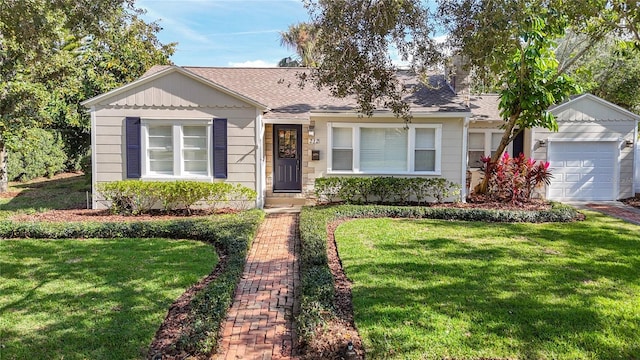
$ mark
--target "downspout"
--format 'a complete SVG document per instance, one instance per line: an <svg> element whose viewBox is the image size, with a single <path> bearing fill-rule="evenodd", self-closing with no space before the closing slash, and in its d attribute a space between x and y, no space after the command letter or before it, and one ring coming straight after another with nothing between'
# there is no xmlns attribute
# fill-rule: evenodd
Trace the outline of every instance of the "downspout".
<svg viewBox="0 0 640 360"><path fill-rule="evenodd" d="M256 189L257 196L256 201L256 207L260 209L264 207L265 187L266 180L264 172L264 125L262 121L262 113L258 108L256 111L256 122L255 126L256 150Z"/></svg>
<svg viewBox="0 0 640 360"><path fill-rule="evenodd" d="M640 188L638 188L640 185L640 148L638 144L639 138L638 128L640 121L636 120L634 131L634 137L633 139L634 149L633 173L634 174L632 184L632 196L635 196L636 193L640 192Z"/></svg>
<svg viewBox="0 0 640 360"><path fill-rule="evenodd" d="M461 177L462 181L461 185L460 200L463 204L466 202L467 192L467 186L466 188L467 180L467 164L468 142L468 129L470 121L470 116L468 116L463 119L462 148L461 171Z"/></svg>
<svg viewBox="0 0 640 360"><path fill-rule="evenodd" d="M97 203L97 163L97 152L96 137L97 139L96 130L97 124L96 115L96 111L95 106L92 106L89 111L90 111L91 133L90 138L91 136L91 187L92 209L96 209L98 204Z"/></svg>

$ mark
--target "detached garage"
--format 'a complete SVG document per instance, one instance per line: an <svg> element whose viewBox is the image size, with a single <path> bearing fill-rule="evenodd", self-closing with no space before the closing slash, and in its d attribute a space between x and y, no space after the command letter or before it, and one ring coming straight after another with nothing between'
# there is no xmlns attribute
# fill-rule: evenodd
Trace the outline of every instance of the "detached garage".
<svg viewBox="0 0 640 360"><path fill-rule="evenodd" d="M554 176L550 185L547 189L546 197L551 200L566 201L598 201L615 200L633 196L638 189L634 188L635 161L634 156L637 145L639 116L593 95L585 93L551 109L558 122L559 132L551 132L546 129L534 129L532 136L532 148L534 159L549 161L551 171Z"/></svg>

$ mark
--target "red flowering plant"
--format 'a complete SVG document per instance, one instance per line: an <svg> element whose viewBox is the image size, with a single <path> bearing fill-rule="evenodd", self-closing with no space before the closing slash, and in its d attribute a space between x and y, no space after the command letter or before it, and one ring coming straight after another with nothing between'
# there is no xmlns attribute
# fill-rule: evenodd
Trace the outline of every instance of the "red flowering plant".
<svg viewBox="0 0 640 360"><path fill-rule="evenodd" d="M490 163L491 157L481 157L483 164L482 170L485 172L485 176L489 176L487 192L488 198L495 201L510 201L513 203L521 203L530 201L534 191L537 186L543 183L548 185L553 176L549 170L549 163L541 161L537 163L534 159L526 158L522 153L516 157L512 157L507 152L494 164Z"/></svg>

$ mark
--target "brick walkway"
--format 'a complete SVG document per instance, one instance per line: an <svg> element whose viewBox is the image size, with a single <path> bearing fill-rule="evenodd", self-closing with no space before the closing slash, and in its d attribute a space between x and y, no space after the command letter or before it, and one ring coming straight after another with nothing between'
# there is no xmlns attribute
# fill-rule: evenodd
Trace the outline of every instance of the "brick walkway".
<svg viewBox="0 0 640 360"><path fill-rule="evenodd" d="M250 250L244 272L235 294L234 302L225 321L219 353L212 357L217 360L240 359L290 359L293 345L292 324L292 317L294 302L294 290L299 282L299 269L296 255L299 248L298 213L281 213L279 214L269 214L261 225Z"/></svg>
<svg viewBox="0 0 640 360"><path fill-rule="evenodd" d="M619 202L605 202L601 203L590 203L585 206L589 208L603 213L626 221L635 224L640 225L640 210L627 205L623 204Z"/></svg>

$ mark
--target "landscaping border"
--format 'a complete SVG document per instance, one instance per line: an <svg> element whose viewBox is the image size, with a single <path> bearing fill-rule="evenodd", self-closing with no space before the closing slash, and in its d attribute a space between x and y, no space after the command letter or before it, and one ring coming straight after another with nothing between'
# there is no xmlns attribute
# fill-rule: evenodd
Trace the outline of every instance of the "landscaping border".
<svg viewBox="0 0 640 360"><path fill-rule="evenodd" d="M301 289L300 294L300 310L295 320L301 350L304 358L313 358L313 344L318 336L322 336L324 328L330 328L330 322L344 321L336 304L336 282L329 266L328 248L329 236L335 227L330 225L352 218L377 218L381 217L496 222L570 222L580 218L576 209L568 205L553 202L550 210L534 211L473 209L430 207L379 206L372 205L366 206L350 205L303 207L300 216L300 239L301 243L300 262ZM331 358L344 355L347 345L346 341L338 347L334 346L335 354L322 354ZM363 353L363 349L355 349L356 356Z"/></svg>
<svg viewBox="0 0 640 360"><path fill-rule="evenodd" d="M134 217L132 222L24 222L0 221L0 239L15 238L64 239L103 238L151 238L188 239L206 242L216 247L222 264L226 267L221 271L217 268L212 270L220 273L215 279L209 282L195 294L188 305L190 312L184 325L184 333L175 344L170 344L162 349L163 358L170 358L182 354L188 354L192 356L207 355L216 349L221 325L233 299L233 295L243 271L248 250L260 224L265 216L261 210L251 210L235 214L213 216L208 218L136 222ZM159 349L151 349L149 356L153 356Z"/></svg>

